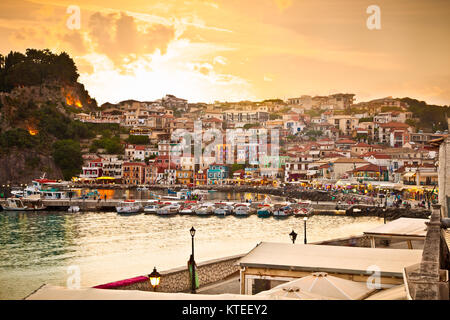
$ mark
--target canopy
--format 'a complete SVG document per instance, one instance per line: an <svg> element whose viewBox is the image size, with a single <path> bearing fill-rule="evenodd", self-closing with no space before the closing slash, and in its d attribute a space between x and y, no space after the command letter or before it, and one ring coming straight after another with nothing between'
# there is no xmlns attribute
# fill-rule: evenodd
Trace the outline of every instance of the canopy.
<svg viewBox="0 0 450 320"><path fill-rule="evenodd" d="M405 285L399 285L388 289L382 290L372 295L365 299L366 300L407 300L407 295L405 287Z"/></svg>
<svg viewBox="0 0 450 320"><path fill-rule="evenodd" d="M327 297L309 292L305 290L301 290L300 288L296 287L287 287L279 288L281 287L276 287L270 290L260 292L255 296L264 296L270 298L276 298L280 297L285 298L289 298L303 300L336 300L333 298Z"/></svg>
<svg viewBox="0 0 450 320"><path fill-rule="evenodd" d="M409 178L414 176L415 174L415 172L408 172L404 174L403 177L405 178Z"/></svg>
<svg viewBox="0 0 450 320"><path fill-rule="evenodd" d="M269 298L266 296L227 294L212 295L200 294L178 293L167 293L132 290L100 289L90 288L70 289L63 287L48 285L44 285L32 294L25 298L25 300L263 300ZM290 298L277 297L268 299L288 299Z"/></svg>
<svg viewBox="0 0 450 320"><path fill-rule="evenodd" d="M338 277L331 276L324 272L317 272L310 275L278 286L274 288L279 290L285 288L304 290L310 293L324 297L328 297L341 300L360 300L365 298L376 290L375 288L369 288L365 282L357 282L340 278Z"/></svg>

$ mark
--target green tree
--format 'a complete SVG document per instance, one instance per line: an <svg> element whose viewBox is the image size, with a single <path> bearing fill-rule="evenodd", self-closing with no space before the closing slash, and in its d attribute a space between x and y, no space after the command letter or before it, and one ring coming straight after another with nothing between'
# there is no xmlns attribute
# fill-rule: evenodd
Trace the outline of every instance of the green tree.
<svg viewBox="0 0 450 320"><path fill-rule="evenodd" d="M83 162L82 155L79 143L70 139L65 140L59 140L53 144L53 149L52 156L56 164L61 170L65 179L69 181L72 177L77 175L81 171L81 167Z"/></svg>
<svg viewBox="0 0 450 320"><path fill-rule="evenodd" d="M146 145L150 143L149 138L148 136L134 135L130 135L127 140L127 141L129 144Z"/></svg>

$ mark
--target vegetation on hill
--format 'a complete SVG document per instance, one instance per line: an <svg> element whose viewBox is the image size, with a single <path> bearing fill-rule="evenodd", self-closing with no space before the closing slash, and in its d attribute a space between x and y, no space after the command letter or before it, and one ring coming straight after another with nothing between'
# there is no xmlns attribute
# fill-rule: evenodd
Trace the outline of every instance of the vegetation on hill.
<svg viewBox="0 0 450 320"><path fill-rule="evenodd" d="M0 54L0 91L9 92L15 87L20 86L27 86L40 85L50 81L56 81L62 83L71 83L76 82L79 76L76 65L67 53L63 52L58 55L53 53L47 49L43 50L27 49L25 54L11 51L8 55L4 56Z"/></svg>
<svg viewBox="0 0 450 320"><path fill-rule="evenodd" d="M407 103L409 107L409 111L413 112L413 117L419 119L419 121L412 120L407 123L414 126L418 129L426 131L434 131L438 130L442 131L448 129L447 118L450 114L450 106L429 105L425 102L410 98L404 98L400 101Z"/></svg>

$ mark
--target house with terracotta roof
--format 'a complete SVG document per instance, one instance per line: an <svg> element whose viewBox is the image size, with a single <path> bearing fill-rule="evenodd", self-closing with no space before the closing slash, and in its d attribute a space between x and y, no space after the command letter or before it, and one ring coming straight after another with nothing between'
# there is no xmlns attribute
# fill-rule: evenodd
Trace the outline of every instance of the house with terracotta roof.
<svg viewBox="0 0 450 320"><path fill-rule="evenodd" d="M351 147L357 143L356 141L348 139L340 139L335 142L336 147L343 150L351 150Z"/></svg>
<svg viewBox="0 0 450 320"><path fill-rule="evenodd" d="M412 127L404 123L396 122L389 122L385 123L379 124L378 138L380 143L384 143L388 144L392 147L402 147L406 143L410 141L410 135L413 131Z"/></svg>
<svg viewBox="0 0 450 320"><path fill-rule="evenodd" d="M372 151L372 146L366 143L360 142L356 144L351 146L351 151L356 154L359 155L365 154L366 153Z"/></svg>
<svg viewBox="0 0 450 320"><path fill-rule="evenodd" d="M348 171L350 171L369 164L369 162L359 158L346 158L342 157L344 158L339 158L335 160L332 164L332 169L331 167L332 174L332 178L335 179L339 179L341 178L348 177Z"/></svg>
<svg viewBox="0 0 450 320"><path fill-rule="evenodd" d="M370 163L366 165L359 167L349 171L349 176L361 181L389 181L389 172L386 166L381 166Z"/></svg>

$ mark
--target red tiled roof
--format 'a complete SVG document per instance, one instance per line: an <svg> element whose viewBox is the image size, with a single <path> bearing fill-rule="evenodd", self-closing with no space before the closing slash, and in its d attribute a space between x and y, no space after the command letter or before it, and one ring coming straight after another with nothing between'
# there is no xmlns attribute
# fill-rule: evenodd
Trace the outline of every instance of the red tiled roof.
<svg viewBox="0 0 450 320"><path fill-rule="evenodd" d="M370 147L372 146L368 144L363 142L360 142L355 145L353 146L356 147Z"/></svg>
<svg viewBox="0 0 450 320"><path fill-rule="evenodd" d="M379 125L380 127L387 128L406 128L410 127L410 126L404 123L398 122L387 122L389 123L384 123Z"/></svg>
<svg viewBox="0 0 450 320"><path fill-rule="evenodd" d="M385 166L380 166L373 164L369 164L364 166L363 166L350 171L351 172L379 172L381 167L382 172L387 170L387 167Z"/></svg>

